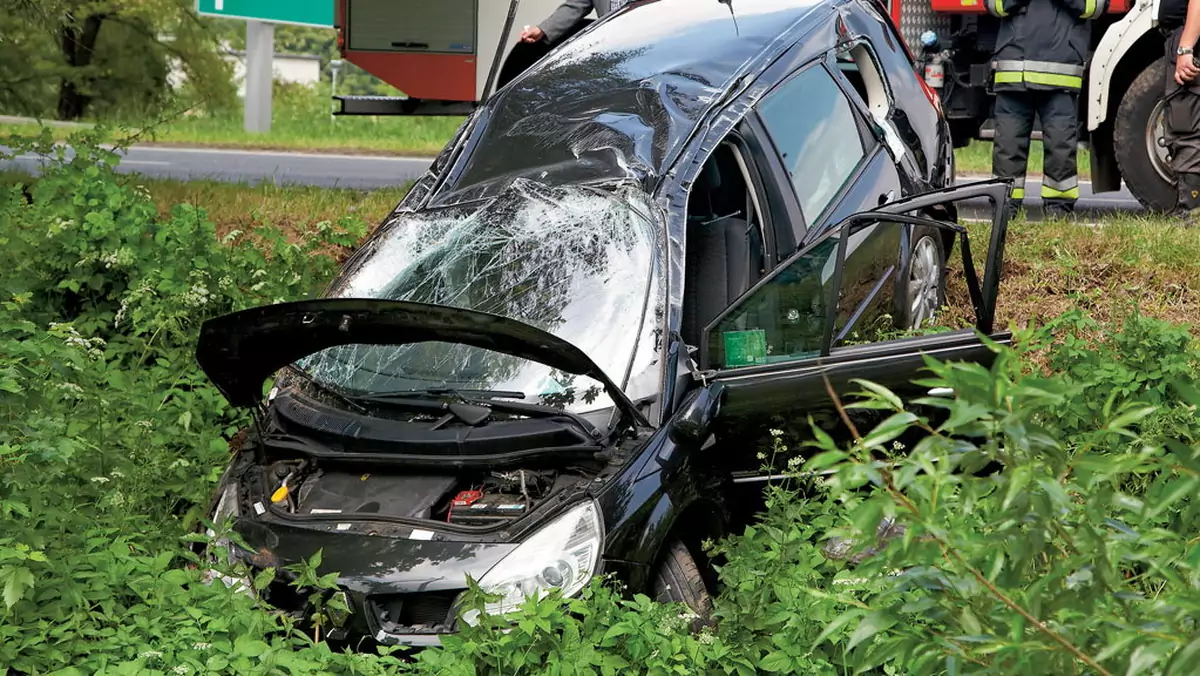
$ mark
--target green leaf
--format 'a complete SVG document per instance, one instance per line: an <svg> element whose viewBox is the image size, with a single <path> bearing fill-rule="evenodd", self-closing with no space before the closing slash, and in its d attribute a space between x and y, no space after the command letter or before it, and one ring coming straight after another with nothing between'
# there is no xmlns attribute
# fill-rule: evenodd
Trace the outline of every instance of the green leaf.
<svg viewBox="0 0 1200 676"><path fill-rule="evenodd" d="M876 397L886 402L893 409L897 411L901 411L905 408L900 398L886 387L864 379L853 379L850 381L862 386Z"/></svg>
<svg viewBox="0 0 1200 676"><path fill-rule="evenodd" d="M3 596L6 608L10 609L23 598L26 592L34 586L35 580L32 574L27 568L21 567L7 568L6 580L3 591Z"/></svg>
<svg viewBox="0 0 1200 676"><path fill-rule="evenodd" d="M887 442L892 440L904 433L912 423L918 419L916 415L910 412L904 411L890 416L878 425L862 439L862 445L867 448L882 446Z"/></svg>
<svg viewBox="0 0 1200 676"><path fill-rule="evenodd" d="M272 567L266 567L254 577L253 584L254 589L260 591L267 588L274 580L276 575L276 568Z"/></svg>
<svg viewBox="0 0 1200 676"><path fill-rule="evenodd" d="M1175 653L1166 666L1163 676L1193 676L1200 673L1200 637L1197 637Z"/></svg>
<svg viewBox="0 0 1200 676"><path fill-rule="evenodd" d="M896 619L888 610L876 610L865 616L850 638L847 644L847 650L851 650L856 646L878 633L891 627L896 623Z"/></svg>
<svg viewBox="0 0 1200 676"><path fill-rule="evenodd" d="M774 651L767 655L758 666L761 670L769 672L793 672L793 660L787 653L780 651Z"/></svg>
<svg viewBox="0 0 1200 676"><path fill-rule="evenodd" d="M863 612L859 609L854 608L844 612L827 625L825 628L813 643L811 649L815 650L820 644L831 636L849 622L863 615Z"/></svg>

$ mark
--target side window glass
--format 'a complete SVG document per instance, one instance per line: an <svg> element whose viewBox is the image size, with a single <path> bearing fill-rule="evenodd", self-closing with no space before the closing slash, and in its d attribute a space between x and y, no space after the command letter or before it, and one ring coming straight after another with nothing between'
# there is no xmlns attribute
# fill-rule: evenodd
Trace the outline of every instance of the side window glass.
<svg viewBox="0 0 1200 676"><path fill-rule="evenodd" d="M707 363L719 369L753 366L793 360L819 355L824 345L830 303L834 302L835 273L840 235L836 232L816 244L807 252L789 263L765 284L739 302L729 314L720 320L709 334Z"/></svg>
<svg viewBox="0 0 1200 676"><path fill-rule="evenodd" d="M904 221L877 221L840 227L788 262L759 287L738 302L708 330L702 358L706 368L731 369L807 359L862 345L971 329L978 322L974 300L979 298L978 276L972 263L968 270L964 257L944 255L945 241L952 232L932 225L913 225Z"/></svg>
<svg viewBox="0 0 1200 676"><path fill-rule="evenodd" d="M806 220L816 223L866 155L863 143L850 103L827 70L818 65L802 71L765 96L758 105L757 111L786 169Z"/></svg>
<svg viewBox="0 0 1200 676"><path fill-rule="evenodd" d="M842 270L837 310L834 323L832 345L836 347L849 336L869 341L872 336L885 335L895 328L894 320L899 309L896 303L897 269L904 227L898 223L885 222L852 229L847 237L846 251Z"/></svg>

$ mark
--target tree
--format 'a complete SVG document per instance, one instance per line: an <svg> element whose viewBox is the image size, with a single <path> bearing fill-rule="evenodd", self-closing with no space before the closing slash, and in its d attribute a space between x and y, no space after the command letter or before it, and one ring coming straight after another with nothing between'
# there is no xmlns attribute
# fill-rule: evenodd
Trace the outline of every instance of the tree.
<svg viewBox="0 0 1200 676"><path fill-rule="evenodd" d="M0 43L5 45L4 65L0 67L0 105L27 114L52 114L61 120L77 120L86 116L96 102L108 110L128 111L130 107L161 107L169 98L168 75L172 59L181 63L195 92L203 102L220 104L232 97L228 67L218 55L216 34L207 28L195 13L191 0L17 0L0 8Z"/></svg>

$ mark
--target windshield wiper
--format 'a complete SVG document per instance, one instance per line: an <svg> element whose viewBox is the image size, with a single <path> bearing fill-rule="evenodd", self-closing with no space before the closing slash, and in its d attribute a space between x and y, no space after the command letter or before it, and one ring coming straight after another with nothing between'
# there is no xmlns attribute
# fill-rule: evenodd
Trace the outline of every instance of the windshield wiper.
<svg viewBox="0 0 1200 676"><path fill-rule="evenodd" d="M442 387L407 390L391 391L358 396L355 398L397 398L453 395L461 398L472 397L483 399L501 398L510 399L525 399L527 394L517 391L512 391L477 389L465 389Z"/></svg>
<svg viewBox="0 0 1200 676"><path fill-rule="evenodd" d="M527 415L531 417L564 417L574 421L590 438L598 439L603 435L590 422L571 412L551 406L518 402L503 401L499 398L525 398L524 393L487 390L466 390L450 388L428 388L430 389L387 392L369 395L354 396L355 401L387 404L392 403L402 403L406 404L424 397L431 398L449 395L455 397L465 404L474 405L480 408ZM484 417L471 424L476 424L483 421ZM481 393L472 397L467 394Z"/></svg>

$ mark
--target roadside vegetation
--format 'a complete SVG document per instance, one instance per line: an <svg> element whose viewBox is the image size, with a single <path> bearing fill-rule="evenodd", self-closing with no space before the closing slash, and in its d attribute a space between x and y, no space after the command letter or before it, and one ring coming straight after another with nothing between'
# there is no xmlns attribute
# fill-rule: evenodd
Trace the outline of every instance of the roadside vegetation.
<svg viewBox="0 0 1200 676"><path fill-rule="evenodd" d="M1133 218L1097 227L1015 224L1009 236L1001 318L1019 327L1015 349L1001 349L994 369L929 362L928 386L953 388L957 398L925 401L950 414L938 424L869 382L847 406L871 406L893 414L850 448L781 430L759 453L792 457L797 476L770 489L766 511L755 526L711 548L723 558L715 627L689 635L680 609L622 595L599 579L578 598L531 601L512 626L495 617L414 658L397 651L346 654L246 595L202 580L206 567L187 547L202 536L209 497L245 416L230 409L196 366L192 350L201 320L230 310L317 294L343 256L391 209L399 195L150 181L113 172L116 157L80 136L73 161L58 160L38 179L5 174L0 192L0 545L0 665L28 674L512 674L756 674L1193 674L1200 670L1198 502L1200 426L1195 382L1200 352L1187 326L1200 312L1190 290L1200 287L1200 234ZM830 559L822 551L835 534L869 545L884 522L904 525L907 534L857 565ZM335 571L319 569L320 556L255 580L262 587L273 574L310 593L329 584ZM57 153L45 139L8 141L20 151ZM829 471L820 481L804 472Z"/></svg>

